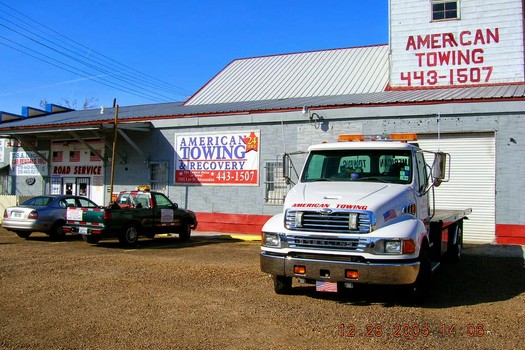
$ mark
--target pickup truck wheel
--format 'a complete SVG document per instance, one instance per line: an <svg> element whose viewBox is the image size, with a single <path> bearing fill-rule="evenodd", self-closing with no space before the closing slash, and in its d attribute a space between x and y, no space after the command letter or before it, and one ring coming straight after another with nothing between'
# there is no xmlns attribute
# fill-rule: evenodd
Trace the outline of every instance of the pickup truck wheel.
<svg viewBox="0 0 525 350"><path fill-rule="evenodd" d="M119 235L119 242L124 245L133 245L137 243L139 234L137 227L135 225L131 224L126 227L125 228Z"/></svg>
<svg viewBox="0 0 525 350"><path fill-rule="evenodd" d="M274 290L276 294L291 294L292 290L292 279L291 277L279 276L275 276L273 280L274 284Z"/></svg>
<svg viewBox="0 0 525 350"><path fill-rule="evenodd" d="M83 240L88 243L91 244L96 244L100 241L101 237L97 236L87 235L82 235Z"/></svg>
<svg viewBox="0 0 525 350"><path fill-rule="evenodd" d="M179 237L180 241L188 241L190 237L191 233L191 228L188 222L183 222L181 229L181 230L179 233Z"/></svg>
<svg viewBox="0 0 525 350"><path fill-rule="evenodd" d="M15 231L15 233L18 237L28 239L32 232L20 231L19 231Z"/></svg>

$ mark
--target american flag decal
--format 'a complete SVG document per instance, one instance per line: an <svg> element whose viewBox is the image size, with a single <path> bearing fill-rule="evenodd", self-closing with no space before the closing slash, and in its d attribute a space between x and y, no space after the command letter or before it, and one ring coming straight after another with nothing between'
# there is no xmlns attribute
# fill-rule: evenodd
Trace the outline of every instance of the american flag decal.
<svg viewBox="0 0 525 350"><path fill-rule="evenodd" d="M316 281L316 291L321 292L337 292L337 282L330 282Z"/></svg>
<svg viewBox="0 0 525 350"><path fill-rule="evenodd" d="M397 217L397 215L394 209L391 209L389 210L383 214L383 215L385 222L395 218Z"/></svg>

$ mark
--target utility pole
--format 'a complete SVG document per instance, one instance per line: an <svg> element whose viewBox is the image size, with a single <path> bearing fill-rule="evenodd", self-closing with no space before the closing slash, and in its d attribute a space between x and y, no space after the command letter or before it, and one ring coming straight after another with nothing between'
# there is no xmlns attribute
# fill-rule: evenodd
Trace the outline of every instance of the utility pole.
<svg viewBox="0 0 525 350"><path fill-rule="evenodd" d="M110 204L112 201L112 197L114 184L115 168L116 148L117 144L118 128L118 117L119 107L117 103L116 105L116 99L115 99L113 104L115 109L114 128L113 145L112 149L111 166L110 190Z"/></svg>

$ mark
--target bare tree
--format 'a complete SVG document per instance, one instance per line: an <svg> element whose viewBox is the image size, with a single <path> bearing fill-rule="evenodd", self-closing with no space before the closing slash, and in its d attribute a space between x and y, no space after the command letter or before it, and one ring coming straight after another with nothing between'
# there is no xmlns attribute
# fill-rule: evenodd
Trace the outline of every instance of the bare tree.
<svg viewBox="0 0 525 350"><path fill-rule="evenodd" d="M82 104L82 108L83 110L92 109L96 107L97 105L98 99L94 98L95 97L91 97L89 98L85 98L84 102ZM68 98L62 98L62 105L65 107L72 109L77 109L77 107L78 103L76 99L72 100ZM39 106L43 109L45 109L48 103L47 99L42 99L44 100L40 100Z"/></svg>

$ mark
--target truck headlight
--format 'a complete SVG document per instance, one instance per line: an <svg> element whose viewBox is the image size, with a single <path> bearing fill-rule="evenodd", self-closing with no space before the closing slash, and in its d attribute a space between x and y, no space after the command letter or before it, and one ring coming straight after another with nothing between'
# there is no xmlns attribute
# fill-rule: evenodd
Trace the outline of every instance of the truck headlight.
<svg viewBox="0 0 525 350"><path fill-rule="evenodd" d="M276 233L268 233L264 232L263 234L264 238L263 243L264 246L273 247L280 247L281 243L279 235Z"/></svg>
<svg viewBox="0 0 525 350"><path fill-rule="evenodd" d="M374 243L374 254L380 254L413 254L415 251L415 242L410 239L398 239L394 240L380 240Z"/></svg>
<svg viewBox="0 0 525 350"><path fill-rule="evenodd" d="M393 240L391 241L385 241L385 245L384 247L385 253L390 254L401 254L401 248L402 246L401 241L397 240Z"/></svg>

